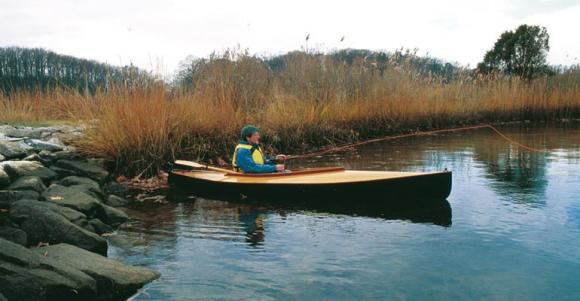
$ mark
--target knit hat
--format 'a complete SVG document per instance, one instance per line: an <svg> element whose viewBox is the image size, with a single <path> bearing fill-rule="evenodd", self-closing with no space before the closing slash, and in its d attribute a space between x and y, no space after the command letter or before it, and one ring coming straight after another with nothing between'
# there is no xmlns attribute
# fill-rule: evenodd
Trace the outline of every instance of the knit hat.
<svg viewBox="0 0 580 301"><path fill-rule="evenodd" d="M246 137L250 136L255 133L259 131L260 130L256 127L252 125L247 125L242 128L240 138L243 141L247 140L246 139Z"/></svg>

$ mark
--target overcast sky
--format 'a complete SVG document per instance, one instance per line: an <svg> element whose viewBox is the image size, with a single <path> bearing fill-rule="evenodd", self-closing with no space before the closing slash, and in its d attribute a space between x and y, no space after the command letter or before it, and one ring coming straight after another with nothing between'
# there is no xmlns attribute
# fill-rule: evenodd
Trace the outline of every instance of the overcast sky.
<svg viewBox="0 0 580 301"><path fill-rule="evenodd" d="M453 0L424 1L416 0L384 1L317 1L311 0L269 1L184 1L172 0L164 1L142 0L136 1L107 0L91 1L69 0L0 0L0 46L42 47L61 53L120 65L132 62L138 66L167 73L174 71L180 61L189 55L204 57L212 52L237 47L259 54L278 54L304 47L314 47L324 50L343 48L361 48L377 50L393 50L401 47L418 48L420 52L449 61L474 66L492 46L502 32L524 23L545 26L549 31L551 50L547 61L552 64L574 64L580 62L580 0L527 0L483 1ZM308 33L310 38L307 44L305 38Z"/></svg>

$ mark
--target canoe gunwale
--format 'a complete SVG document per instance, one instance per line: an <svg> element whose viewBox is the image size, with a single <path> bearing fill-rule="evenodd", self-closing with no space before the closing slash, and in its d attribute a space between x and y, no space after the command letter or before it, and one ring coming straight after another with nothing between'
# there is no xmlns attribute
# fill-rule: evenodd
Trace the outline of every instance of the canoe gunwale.
<svg viewBox="0 0 580 301"><path fill-rule="evenodd" d="M298 175L312 174L319 173L332 172L341 171L345 171L345 167L324 167L322 168L310 168L294 170L291 170L291 172L285 173L281 172L277 173L241 173L233 172L224 174L227 176L244 177L280 177Z"/></svg>
<svg viewBox="0 0 580 301"><path fill-rule="evenodd" d="M417 174L411 174L388 178L367 179L359 180L354 180L342 182L328 182L324 183L316 182L309 183L293 182L280 183L246 182L239 182L217 181L201 177L196 177L189 174L197 172L198 171L177 170L171 171L181 176L205 182L242 185L294 185L301 186L306 185L310 186L319 185L336 185L357 184L381 182L388 182L395 181L399 179L430 177L445 174L451 174L451 171L430 172ZM200 170L200 172L209 172L219 174L224 174L224 176L233 177L243 177L242 174L232 174L232 175L216 172L204 170ZM347 171L343 168L335 170L330 170L327 172ZM292 176L293 175L302 175L300 174L287 173L282 175ZM273 177L274 174L267 174Z"/></svg>

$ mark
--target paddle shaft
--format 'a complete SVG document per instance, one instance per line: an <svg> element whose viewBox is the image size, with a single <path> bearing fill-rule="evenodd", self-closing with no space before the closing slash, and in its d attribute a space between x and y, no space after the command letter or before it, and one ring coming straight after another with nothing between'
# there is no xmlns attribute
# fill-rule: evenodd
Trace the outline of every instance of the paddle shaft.
<svg viewBox="0 0 580 301"><path fill-rule="evenodd" d="M178 164L192 167L197 168L207 169L209 170L227 173L237 173L231 170L220 168L207 165L198 163L197 162L180 160L176 160L175 163Z"/></svg>

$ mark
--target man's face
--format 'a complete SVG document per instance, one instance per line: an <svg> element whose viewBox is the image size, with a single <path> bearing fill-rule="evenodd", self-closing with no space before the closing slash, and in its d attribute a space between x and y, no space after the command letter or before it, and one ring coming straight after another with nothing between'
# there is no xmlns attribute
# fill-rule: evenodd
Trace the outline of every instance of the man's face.
<svg viewBox="0 0 580 301"><path fill-rule="evenodd" d="M258 144L259 142L260 136L259 132L257 132L253 134L247 138L248 142L251 144Z"/></svg>

